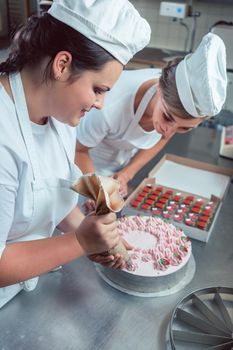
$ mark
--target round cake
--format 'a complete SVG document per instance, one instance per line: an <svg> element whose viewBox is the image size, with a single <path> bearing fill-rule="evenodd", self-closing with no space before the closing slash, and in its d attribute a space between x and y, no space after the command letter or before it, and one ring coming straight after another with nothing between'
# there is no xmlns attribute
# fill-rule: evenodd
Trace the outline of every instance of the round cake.
<svg viewBox="0 0 233 350"><path fill-rule="evenodd" d="M145 293L158 292L172 288L178 284L184 277L191 254L191 243L188 237L184 234L183 230L158 218L147 216L124 216L118 220L118 229L120 234L129 244L133 246L133 249L128 251L130 259L125 269L121 270L100 266L99 271L110 281L126 290Z"/></svg>

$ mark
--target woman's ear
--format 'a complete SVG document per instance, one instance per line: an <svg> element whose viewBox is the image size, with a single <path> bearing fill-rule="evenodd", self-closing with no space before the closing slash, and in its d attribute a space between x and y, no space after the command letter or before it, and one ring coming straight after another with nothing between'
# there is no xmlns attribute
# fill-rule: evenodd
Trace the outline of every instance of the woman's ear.
<svg viewBox="0 0 233 350"><path fill-rule="evenodd" d="M72 55L67 51L61 51L57 53L53 61L52 69L54 78L56 80L60 80L64 81L68 79L70 75L70 70L72 59Z"/></svg>

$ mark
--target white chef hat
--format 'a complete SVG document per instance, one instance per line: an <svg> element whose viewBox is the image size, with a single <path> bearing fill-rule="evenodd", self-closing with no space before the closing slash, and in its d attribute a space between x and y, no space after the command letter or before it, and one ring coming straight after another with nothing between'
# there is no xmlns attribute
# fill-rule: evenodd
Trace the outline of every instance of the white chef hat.
<svg viewBox="0 0 233 350"><path fill-rule="evenodd" d="M135 53L139 51L147 45L150 39L151 30L147 21L143 18L129 1L125 0L54 0L52 5L48 12L52 16L73 28L103 48L110 53L124 65L132 58Z"/></svg>
<svg viewBox="0 0 233 350"><path fill-rule="evenodd" d="M218 114L222 108L226 98L227 77L226 72L226 51L224 43L220 37L211 33L204 36L200 44L194 53L187 55L178 65L176 69L176 83L179 96L183 106L188 113L194 117L211 116Z"/></svg>

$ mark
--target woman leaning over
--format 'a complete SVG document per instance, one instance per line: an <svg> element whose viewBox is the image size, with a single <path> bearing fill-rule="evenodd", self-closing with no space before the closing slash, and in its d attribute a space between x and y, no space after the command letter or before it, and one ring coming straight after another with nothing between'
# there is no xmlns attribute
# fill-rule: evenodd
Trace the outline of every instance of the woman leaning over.
<svg viewBox="0 0 233 350"><path fill-rule="evenodd" d="M127 0L101 0L93 1L55 0L49 12L40 18L34 17L29 19L27 23L17 34L8 59L0 65L0 151L1 155L0 174L0 306L4 305L20 291L34 289L38 281L38 276L82 256L105 251L116 245L119 239L114 214L109 214L98 217L91 215L85 218L76 205L78 196L70 189L70 184L82 174L74 162L76 134L75 127L88 109L102 105L106 92L110 90L122 71L123 66L131 58L133 54L147 44L150 36L150 27ZM65 234L51 236L57 226ZM112 257L113 262L120 261L120 257Z"/></svg>

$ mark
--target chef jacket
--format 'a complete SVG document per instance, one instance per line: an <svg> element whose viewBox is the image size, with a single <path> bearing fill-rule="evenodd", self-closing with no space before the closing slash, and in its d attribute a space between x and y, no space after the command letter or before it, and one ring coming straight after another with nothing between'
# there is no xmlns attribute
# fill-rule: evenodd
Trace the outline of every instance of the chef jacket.
<svg viewBox="0 0 233 350"><path fill-rule="evenodd" d="M155 84L150 88L143 97L135 114L134 109L134 102L136 94L140 86L145 82L151 79L159 78L161 71L160 69L143 69L141 70L127 70L123 71L120 77L110 92L106 96L104 109L100 110L92 109L81 121L77 129L77 140L86 147L92 148L89 152L97 172L107 176L116 172L125 167L132 157L136 154L139 149L148 149L154 146L161 139L161 135L154 130L149 132L145 131L139 124L141 118L156 90Z"/></svg>
<svg viewBox="0 0 233 350"><path fill-rule="evenodd" d="M59 122L51 117L46 125L36 125L31 123L29 118L20 74L16 73L9 76L14 103L0 83L0 152L1 156L0 175L0 257L8 243L12 242L32 240L50 237L56 227L77 204L77 194L70 190L70 183L82 175L77 166L73 164L76 138L75 129ZM3 305L22 289L31 290L37 285L38 277L24 282L0 289L0 306Z"/></svg>

